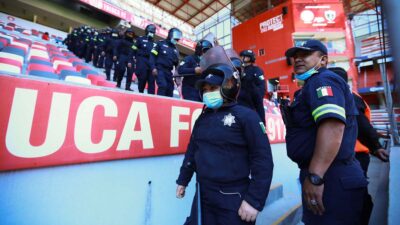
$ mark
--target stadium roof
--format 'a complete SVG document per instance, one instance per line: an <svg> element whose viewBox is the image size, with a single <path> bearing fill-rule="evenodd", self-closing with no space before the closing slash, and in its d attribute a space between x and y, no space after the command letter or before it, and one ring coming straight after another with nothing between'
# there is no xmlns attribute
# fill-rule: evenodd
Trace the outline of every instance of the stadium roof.
<svg viewBox="0 0 400 225"><path fill-rule="evenodd" d="M231 2L231 14L241 22L245 21L263 12L288 0L145 0L173 15L187 23L195 27L215 14L223 8L228 6ZM347 14L356 14L371 9L375 9L375 0L343 0L344 7ZM381 0L377 0L378 4L380 5Z"/></svg>

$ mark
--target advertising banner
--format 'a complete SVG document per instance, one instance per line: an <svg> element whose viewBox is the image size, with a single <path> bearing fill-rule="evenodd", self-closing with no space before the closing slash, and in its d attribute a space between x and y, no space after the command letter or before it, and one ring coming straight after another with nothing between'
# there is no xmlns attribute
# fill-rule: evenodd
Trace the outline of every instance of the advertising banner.
<svg viewBox="0 0 400 225"><path fill-rule="evenodd" d="M50 82L6 75L0 75L0 91L2 98L0 116L0 171L100 161L177 154L185 152L195 121L201 113L203 104L177 99L138 94L132 94L112 89L105 89L94 87L75 86L57 82ZM272 108L267 113L267 132L272 143L284 142L284 127L279 113Z"/></svg>
<svg viewBox="0 0 400 225"><path fill-rule="evenodd" d="M294 22L295 32L316 32L320 31L339 32L344 30L345 21L346 17L344 13L343 5L339 1L336 3L321 3L323 2L315 3L296 3L294 0L293 7Z"/></svg>

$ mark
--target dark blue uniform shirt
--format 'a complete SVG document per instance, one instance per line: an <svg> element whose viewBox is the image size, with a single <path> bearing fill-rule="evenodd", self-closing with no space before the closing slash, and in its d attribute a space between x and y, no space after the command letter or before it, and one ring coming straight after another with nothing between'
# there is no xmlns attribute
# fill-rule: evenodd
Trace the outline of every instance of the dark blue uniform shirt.
<svg viewBox="0 0 400 225"><path fill-rule="evenodd" d="M151 52L151 51L155 46L154 40L153 39L146 36L141 36L137 38L136 39L136 43L135 41L134 47L137 52L137 56L148 58L150 56Z"/></svg>
<svg viewBox="0 0 400 225"><path fill-rule="evenodd" d="M200 61L200 57L197 55L189 55L191 56L186 56L183 60L179 65L178 69L178 73L181 75L188 75L190 76L185 76L182 83L184 86L188 86L195 87L195 83L202 77L195 74L195 68L200 66L199 65Z"/></svg>
<svg viewBox="0 0 400 225"><path fill-rule="evenodd" d="M357 125L356 116L358 113L349 87L343 79L334 73L324 68L320 68L318 74L315 74L306 81L304 87L298 92L289 108L289 124L286 124L287 130L286 139L288 156L302 168L307 169L312 158L315 146L318 126L324 119L330 118L334 118L341 121L346 125L341 145L335 161L346 160L351 159L354 155L354 148L357 135Z"/></svg>
<svg viewBox="0 0 400 225"><path fill-rule="evenodd" d="M200 183L205 182L213 182L222 185L250 179L248 174L252 173L250 183L243 197L246 201L259 211L262 210L271 184L273 164L270 145L265 130L264 126L254 111L242 106L235 104L220 108L216 111L206 109L200 116L196 122L181 169L177 184L187 186L194 172L197 174L197 178Z"/></svg>
<svg viewBox="0 0 400 225"><path fill-rule="evenodd" d="M163 69L167 71L172 71L173 67L178 65L179 59L179 53L175 45L166 40L162 40L162 41L157 42L153 49L151 51L150 57L150 61L151 69L157 68L158 69Z"/></svg>

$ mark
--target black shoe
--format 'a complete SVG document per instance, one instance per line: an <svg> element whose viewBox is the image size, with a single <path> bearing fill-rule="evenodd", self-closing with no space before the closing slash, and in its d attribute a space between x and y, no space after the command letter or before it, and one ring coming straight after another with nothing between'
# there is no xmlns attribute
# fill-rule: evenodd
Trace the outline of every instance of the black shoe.
<svg viewBox="0 0 400 225"><path fill-rule="evenodd" d="M126 88L127 91L131 91L133 92L135 91L129 88Z"/></svg>

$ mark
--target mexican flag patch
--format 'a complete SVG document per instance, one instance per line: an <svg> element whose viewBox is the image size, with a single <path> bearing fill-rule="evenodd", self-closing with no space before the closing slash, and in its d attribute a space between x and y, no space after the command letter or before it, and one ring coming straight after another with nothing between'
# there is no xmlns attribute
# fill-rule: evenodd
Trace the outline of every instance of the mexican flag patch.
<svg viewBox="0 0 400 225"><path fill-rule="evenodd" d="M332 90L330 86L323 86L325 87L320 87L317 89L316 89L318 97L319 98L329 96L333 96L333 94Z"/></svg>

